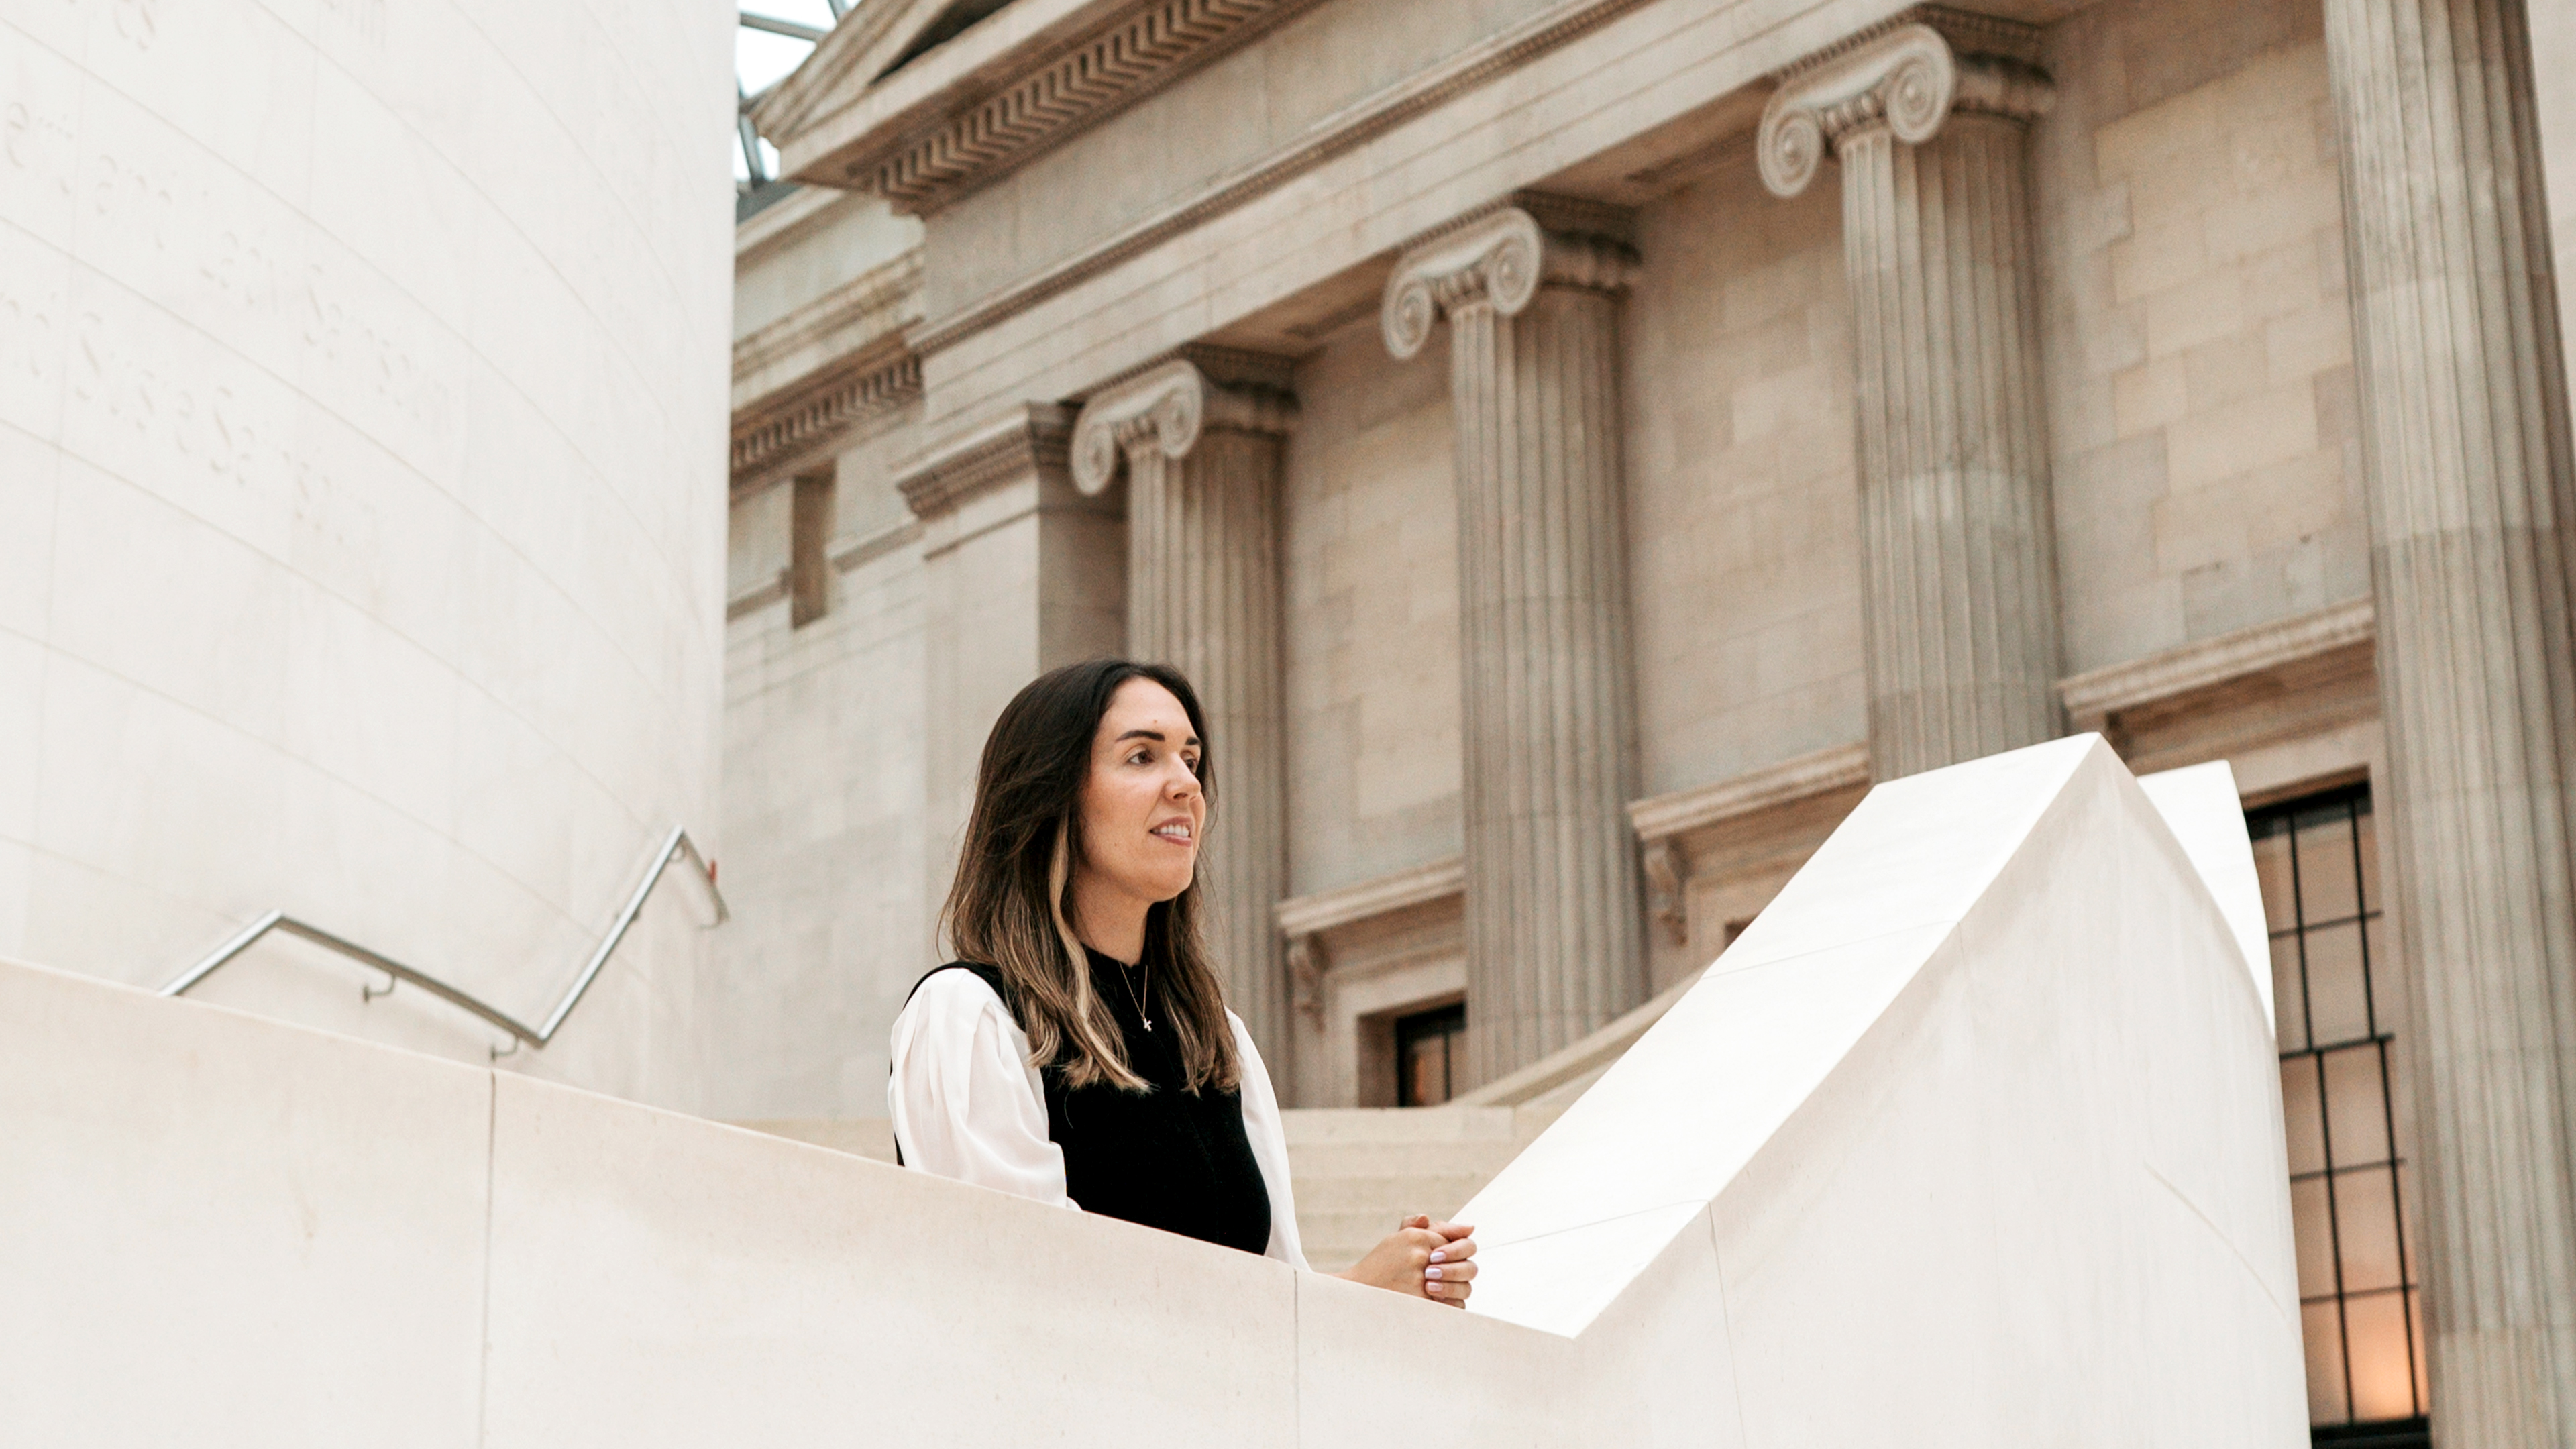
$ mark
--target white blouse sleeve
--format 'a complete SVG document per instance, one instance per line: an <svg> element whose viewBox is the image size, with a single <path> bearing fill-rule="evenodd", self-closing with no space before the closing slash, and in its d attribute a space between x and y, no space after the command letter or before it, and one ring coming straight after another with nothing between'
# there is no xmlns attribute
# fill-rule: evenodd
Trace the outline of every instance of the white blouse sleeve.
<svg viewBox="0 0 2576 1449"><path fill-rule="evenodd" d="M1229 1010L1227 1014L1242 1064L1241 1098L1246 1135L1265 1182L1270 1205L1271 1235L1265 1255L1302 1271L1312 1271L1302 1251L1295 1212L1283 1118L1266 1068L1242 1020Z"/></svg>
<svg viewBox="0 0 2576 1449"><path fill-rule="evenodd" d="M897 1143L909 1167L1060 1206L1079 1207L1068 1195L1062 1150L1050 1140L1041 1077L1028 1063L1028 1042L999 997L972 971L946 969L923 980L892 1027L888 1106Z"/></svg>

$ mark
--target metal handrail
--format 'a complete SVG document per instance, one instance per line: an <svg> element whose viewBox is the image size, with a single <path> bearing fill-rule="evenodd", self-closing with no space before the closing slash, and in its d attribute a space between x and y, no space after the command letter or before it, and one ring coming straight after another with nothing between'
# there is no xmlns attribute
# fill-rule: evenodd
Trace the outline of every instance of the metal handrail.
<svg viewBox="0 0 2576 1449"><path fill-rule="evenodd" d="M683 826L674 828L630 895L626 904L579 974L541 1026L531 1026L459 988L277 909L267 912L162 988L161 996L181 996L271 932L281 931L325 947L384 973L395 983L409 982L511 1034L511 1047L490 1049L495 1058L515 1052L522 1043L545 1048L605 966L676 856L686 855L706 889L715 914L714 926L726 923L731 916L712 871ZM396 987L389 985L383 991L361 986L365 999L388 994Z"/></svg>

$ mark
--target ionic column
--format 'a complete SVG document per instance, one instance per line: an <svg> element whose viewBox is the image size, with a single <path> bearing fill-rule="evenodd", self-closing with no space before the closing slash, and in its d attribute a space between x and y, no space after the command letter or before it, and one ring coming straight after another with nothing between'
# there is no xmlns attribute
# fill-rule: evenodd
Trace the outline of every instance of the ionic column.
<svg viewBox="0 0 2576 1449"><path fill-rule="evenodd" d="M2571 781L2576 779L2576 620L2569 609L2576 501L2523 5L2512 0L2327 0L2328 55L2340 126L2378 623L2378 666L2387 735L2399 910L2414 986L2421 1197L2434 1410L2442 1444L2465 1449L2576 1444L2576 881L2571 881Z"/></svg>
<svg viewBox="0 0 2576 1449"><path fill-rule="evenodd" d="M1762 176L1778 196L1799 194L1830 149L1841 163L1846 265L1857 331L1859 452L1867 686L1874 775L1883 780L2041 741L2057 735L2058 608L2025 141L2026 123L2049 99L2047 78L2021 58L2037 43L2035 30L1945 11L1915 10L1791 68L1768 104L1757 140Z"/></svg>
<svg viewBox="0 0 2576 1449"><path fill-rule="evenodd" d="M1398 360L1417 355L1440 316L1449 318L1459 518L1464 746L1468 1080L1488 1081L1590 1033L1644 996L1636 846L1624 811L1635 780L1615 320L1634 259L1621 243L1544 228L1527 208L1498 210L1406 254L1388 282L1381 319L1387 343Z"/></svg>
<svg viewBox="0 0 2576 1449"><path fill-rule="evenodd" d="M1226 979L1227 997L1278 1072L1285 1072L1288 1041L1287 991L1272 911L1286 883L1284 723L1282 698L1279 492L1284 434L1295 418L1294 400L1272 389L1219 387L1189 360L1176 360L1102 392L1086 405L1076 425L1072 462L1077 488L1096 496L1110 485L1123 462L1128 475L1128 650L1132 658L1175 665L1193 682L1208 720L1213 809L1199 864L1210 914L1207 938Z"/></svg>

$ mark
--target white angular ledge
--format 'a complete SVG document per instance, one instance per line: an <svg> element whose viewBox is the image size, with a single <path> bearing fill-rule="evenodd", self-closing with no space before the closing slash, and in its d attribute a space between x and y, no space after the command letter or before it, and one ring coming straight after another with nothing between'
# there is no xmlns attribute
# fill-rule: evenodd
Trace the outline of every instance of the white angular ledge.
<svg viewBox="0 0 2576 1449"><path fill-rule="evenodd" d="M1726 1325L1701 1361L1732 1362L1746 1444L1874 1443L1900 1421L1943 1443L2188 1442L2289 1445L2305 1441L2302 1367L2271 1018L2247 951L2261 928L2251 862L2224 768L2161 784L2162 810L2096 735L2060 740L1880 785L1737 942L1613 1069L1460 1213L1486 1245L1474 1312L1587 1341L1656 1334L1633 1301L1655 1278L1703 1273Z"/></svg>
<svg viewBox="0 0 2576 1449"><path fill-rule="evenodd" d="M636 1105L43 970L0 966L0 1273L15 1295L0 1338L23 1387L0 1424L32 1442L471 1446L840 1442L1286 1445L1879 1446L1890 1438L1966 1446L2079 1443L2305 1444L2305 1414L2274 1053L2233 910L2254 898L2223 771L2182 772L2143 791L2099 739L2085 736L1879 786L1733 949L1467 1211L1486 1245L1474 1315L1406 1301L1218 1248Z"/></svg>

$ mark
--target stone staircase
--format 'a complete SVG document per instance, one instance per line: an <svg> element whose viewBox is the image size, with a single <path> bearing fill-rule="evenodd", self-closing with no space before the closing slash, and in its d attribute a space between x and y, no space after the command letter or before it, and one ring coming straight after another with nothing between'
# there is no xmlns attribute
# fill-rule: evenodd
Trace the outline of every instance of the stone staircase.
<svg viewBox="0 0 2576 1449"><path fill-rule="evenodd" d="M1319 1271L1340 1271L1392 1231L1402 1216L1419 1211L1446 1220L1499 1172L1528 1140L1518 1129L1513 1108L1488 1106L1415 1109L1303 1109L1283 1113L1301 1236L1308 1261Z"/></svg>

